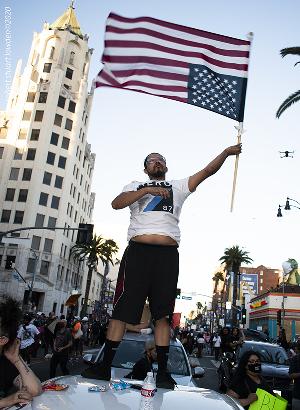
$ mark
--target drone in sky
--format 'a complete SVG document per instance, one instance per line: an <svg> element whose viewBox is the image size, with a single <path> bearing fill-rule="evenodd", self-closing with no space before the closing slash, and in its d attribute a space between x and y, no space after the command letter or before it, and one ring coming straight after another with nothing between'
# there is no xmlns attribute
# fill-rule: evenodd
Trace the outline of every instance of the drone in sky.
<svg viewBox="0 0 300 410"><path fill-rule="evenodd" d="M289 157L293 158L294 151L279 151L280 154L284 154L279 156L281 157L279 158Z"/></svg>

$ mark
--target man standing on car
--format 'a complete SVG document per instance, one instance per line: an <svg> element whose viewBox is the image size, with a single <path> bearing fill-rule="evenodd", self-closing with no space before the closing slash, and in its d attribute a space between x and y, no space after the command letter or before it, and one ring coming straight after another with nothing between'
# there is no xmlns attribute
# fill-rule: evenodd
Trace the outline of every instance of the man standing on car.
<svg viewBox="0 0 300 410"><path fill-rule="evenodd" d="M170 335L170 326L175 302L179 267L178 248L180 240L180 231L178 225L182 205L190 193L194 192L200 183L218 171L229 156L240 154L241 150L241 143L227 148L203 169L191 176L181 180L166 181L165 177L168 170L165 157L157 153L151 153L144 159L144 171L149 177L148 182L133 182L123 188L123 192L112 201L112 208L117 209L130 208L131 215L128 236L129 244L124 253L120 266L112 316L108 329L102 364L83 371L82 376L109 380L111 376L111 364L118 346L124 334L126 323L139 324L146 298L148 297L152 317L155 322L155 337L158 367L156 382L157 387L173 389L176 383L167 371Z"/></svg>
<svg viewBox="0 0 300 410"><path fill-rule="evenodd" d="M295 356L290 359L290 363L289 372L290 377L294 382L293 393L292 406L292 410L300 410L300 341L298 340L295 348L296 354Z"/></svg>

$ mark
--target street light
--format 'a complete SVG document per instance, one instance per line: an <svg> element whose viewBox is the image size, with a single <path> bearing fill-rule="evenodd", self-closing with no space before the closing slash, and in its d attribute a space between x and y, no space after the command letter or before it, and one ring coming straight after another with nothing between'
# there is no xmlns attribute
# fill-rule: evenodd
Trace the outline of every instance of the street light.
<svg viewBox="0 0 300 410"><path fill-rule="evenodd" d="M283 216L282 213L281 208L284 208L284 210L291 210L291 207L295 208L300 209L300 206L295 205L291 204L290 205L290 201L294 202L299 205L300 205L300 201L299 203L297 200L287 197L286 202L284 206L283 205L279 205L277 213L277 217L281 217Z"/></svg>

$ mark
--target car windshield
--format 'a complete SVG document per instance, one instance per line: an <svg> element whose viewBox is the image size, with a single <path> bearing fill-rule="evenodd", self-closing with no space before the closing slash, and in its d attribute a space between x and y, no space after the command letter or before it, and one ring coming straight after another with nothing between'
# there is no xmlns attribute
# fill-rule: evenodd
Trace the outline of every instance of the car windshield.
<svg viewBox="0 0 300 410"><path fill-rule="evenodd" d="M117 351L112 364L113 367L127 369L131 370L136 362L143 356L144 352L144 341L132 340L122 340L122 341ZM186 357L183 350L182 346L176 346L170 345L170 348L168 364L168 371L173 374L185 376L189 376L190 375ZM153 368L156 372L157 367L154 362ZM98 360L98 361L102 361L102 354Z"/></svg>
<svg viewBox="0 0 300 410"><path fill-rule="evenodd" d="M237 357L241 357L246 351L252 350L257 352L260 354L262 362L267 363L282 364L280 365L286 364L290 363L289 362L287 354L283 348L279 346L271 346L260 344L258 344L244 343L240 349Z"/></svg>

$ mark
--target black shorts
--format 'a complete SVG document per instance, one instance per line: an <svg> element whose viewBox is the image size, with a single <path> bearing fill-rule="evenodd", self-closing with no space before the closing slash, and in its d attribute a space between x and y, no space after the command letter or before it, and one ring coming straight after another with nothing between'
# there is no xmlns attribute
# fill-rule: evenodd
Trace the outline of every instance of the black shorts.
<svg viewBox="0 0 300 410"><path fill-rule="evenodd" d="M139 324L142 314L145 302L148 297L151 314L153 319L157 320L167 316L172 316L174 309L179 269L179 256L177 246L168 246L147 244L130 241L124 253L120 266L115 294L112 318L131 324Z"/></svg>

